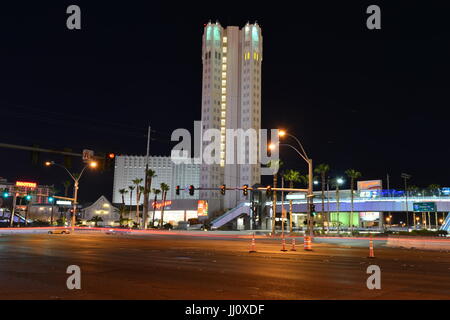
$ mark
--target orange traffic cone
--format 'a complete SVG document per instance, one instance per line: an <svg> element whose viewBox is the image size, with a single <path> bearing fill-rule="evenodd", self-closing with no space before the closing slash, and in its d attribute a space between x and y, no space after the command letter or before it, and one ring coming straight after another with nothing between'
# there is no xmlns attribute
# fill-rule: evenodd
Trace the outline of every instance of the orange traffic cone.
<svg viewBox="0 0 450 320"><path fill-rule="evenodd" d="M369 257L367 258L375 258L374 253L373 242L372 237L370 237L369 244Z"/></svg>
<svg viewBox="0 0 450 320"><path fill-rule="evenodd" d="M281 251L285 252L286 250L287 252L286 246L284 234L283 233L282 242L282 247Z"/></svg>
<svg viewBox="0 0 450 320"><path fill-rule="evenodd" d="M295 238L292 238L292 246L290 250L292 251L296 251L295 242Z"/></svg>
<svg viewBox="0 0 450 320"><path fill-rule="evenodd" d="M252 238L251 242L251 246L249 252L250 253L252 253L256 252L255 245L255 236L254 232Z"/></svg>
<svg viewBox="0 0 450 320"><path fill-rule="evenodd" d="M310 236L304 236L304 250L307 251L312 251L311 238Z"/></svg>

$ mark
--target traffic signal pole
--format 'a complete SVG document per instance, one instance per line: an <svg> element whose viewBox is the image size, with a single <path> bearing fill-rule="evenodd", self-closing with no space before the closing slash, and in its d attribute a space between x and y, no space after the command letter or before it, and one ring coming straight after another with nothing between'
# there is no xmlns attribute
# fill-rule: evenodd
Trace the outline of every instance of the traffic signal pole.
<svg viewBox="0 0 450 320"><path fill-rule="evenodd" d="M15 209L16 208L17 194L16 192L13 188L13 195L12 206L12 210L10 216L10 227L14 226L13 225Z"/></svg>

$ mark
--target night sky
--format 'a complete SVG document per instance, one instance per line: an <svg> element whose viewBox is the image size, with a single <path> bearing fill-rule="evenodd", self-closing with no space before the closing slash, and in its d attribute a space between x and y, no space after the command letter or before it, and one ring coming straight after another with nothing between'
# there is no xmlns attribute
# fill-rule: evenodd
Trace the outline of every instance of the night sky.
<svg viewBox="0 0 450 320"><path fill-rule="evenodd" d="M2 3L0 18L0 76L1 142L55 149L70 148L79 153L84 148L119 154L144 154L146 149L146 130L149 123L155 131L151 147L151 155L170 155L170 133L177 128L193 129L193 120L200 120L201 94L201 47L203 24L217 20L224 26L258 22L263 31L264 55L262 70L262 128L285 128L301 139L315 164L326 162L332 167L331 176L343 176L346 169L353 168L362 172L364 179L385 179L387 172L391 177L391 188L401 188L400 173L406 172L412 175L411 184L424 187L432 183L450 187L450 173L448 169L448 118L445 112L450 106L450 28L447 7L440 1L395 1L395 5L377 1L294 2L270 1L265 4L258 1L241 1L220 6L220 1L149 2L75 1L18 1L8 5ZM0 176L12 181L26 179L54 185L62 191L62 182L68 178L63 169L32 166L28 151L0 149ZM92 201L102 194L111 197L113 172L87 172L80 185L80 201ZM74 32L66 28L66 7L71 4L80 5L82 12L82 29ZM376 3L382 8L382 30L366 29L366 7ZM281 149L281 156L286 168L295 168L306 174L306 167L290 149ZM42 154L41 160L63 161L61 156Z"/></svg>

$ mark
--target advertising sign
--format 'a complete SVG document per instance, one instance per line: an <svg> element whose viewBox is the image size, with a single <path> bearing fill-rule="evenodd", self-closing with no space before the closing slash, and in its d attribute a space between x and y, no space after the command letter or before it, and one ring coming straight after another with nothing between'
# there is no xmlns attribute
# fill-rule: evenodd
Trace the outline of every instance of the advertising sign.
<svg viewBox="0 0 450 320"><path fill-rule="evenodd" d="M381 190L382 188L382 180L367 180L365 181L358 181L357 184L357 190Z"/></svg>
<svg viewBox="0 0 450 320"><path fill-rule="evenodd" d="M16 186L19 187L35 188L37 187L37 183L33 182L17 181L16 182Z"/></svg>
<svg viewBox="0 0 450 320"><path fill-rule="evenodd" d="M200 216L207 216L208 214L208 204L206 200L198 200L198 204L197 215Z"/></svg>
<svg viewBox="0 0 450 320"><path fill-rule="evenodd" d="M84 162L86 162L91 161L94 155L94 151L93 150L85 149L84 149L82 153L82 158Z"/></svg>

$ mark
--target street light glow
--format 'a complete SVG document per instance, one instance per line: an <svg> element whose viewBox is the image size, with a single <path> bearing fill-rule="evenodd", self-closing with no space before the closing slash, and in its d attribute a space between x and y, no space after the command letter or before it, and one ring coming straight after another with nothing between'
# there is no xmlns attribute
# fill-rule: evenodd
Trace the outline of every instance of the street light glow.
<svg viewBox="0 0 450 320"><path fill-rule="evenodd" d="M45 164L45 166L51 166L52 164L52 162L48 161L46 161Z"/></svg>
<svg viewBox="0 0 450 320"><path fill-rule="evenodd" d="M98 164L96 161L91 161L89 164L90 167L92 168L96 168Z"/></svg>
<svg viewBox="0 0 450 320"><path fill-rule="evenodd" d="M286 131L281 129L281 130L278 131L278 136L280 137L284 137L286 135Z"/></svg>
<svg viewBox="0 0 450 320"><path fill-rule="evenodd" d="M339 184L343 184L344 182L345 181L341 178L337 178L337 183Z"/></svg>
<svg viewBox="0 0 450 320"><path fill-rule="evenodd" d="M268 149L272 151L272 150L276 149L276 145L274 143L270 143L268 147Z"/></svg>

